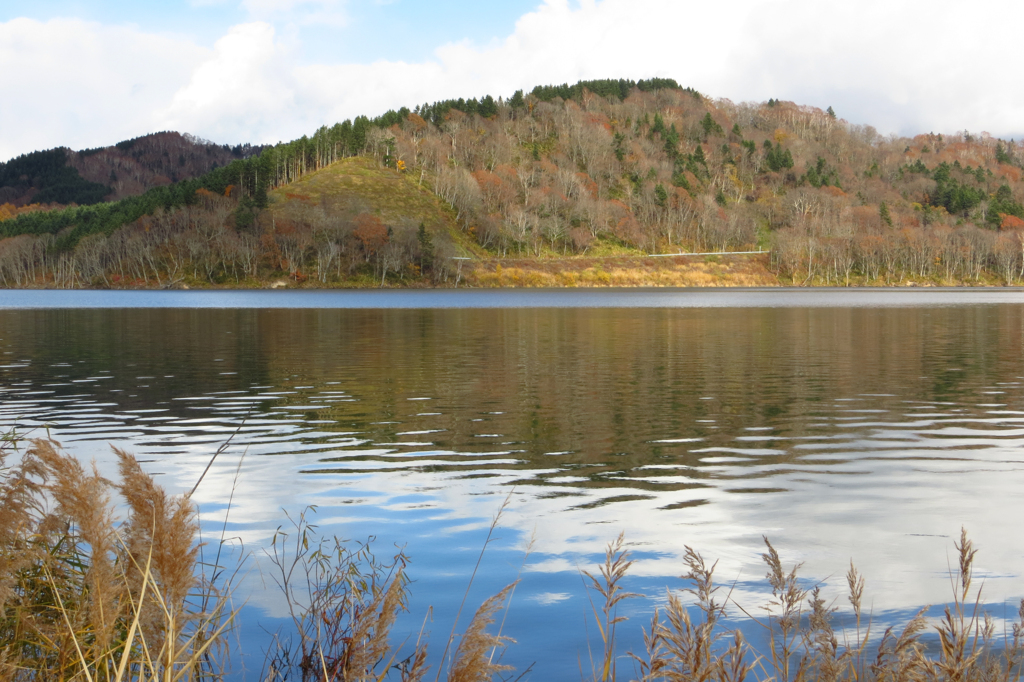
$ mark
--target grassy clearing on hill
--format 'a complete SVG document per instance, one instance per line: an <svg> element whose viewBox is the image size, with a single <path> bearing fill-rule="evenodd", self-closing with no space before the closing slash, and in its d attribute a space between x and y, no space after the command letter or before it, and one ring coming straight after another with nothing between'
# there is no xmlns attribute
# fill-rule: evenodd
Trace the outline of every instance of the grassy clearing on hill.
<svg viewBox="0 0 1024 682"><path fill-rule="evenodd" d="M384 167L369 157L353 157L340 160L322 169L305 175L295 182L269 192L270 210L275 217L284 215L296 204L321 207L333 214L371 213L378 216L386 223L423 223L430 232L447 236L468 254L478 255L484 252L457 228L454 210L430 190L430 184L425 178L421 184L419 174L408 174Z"/></svg>

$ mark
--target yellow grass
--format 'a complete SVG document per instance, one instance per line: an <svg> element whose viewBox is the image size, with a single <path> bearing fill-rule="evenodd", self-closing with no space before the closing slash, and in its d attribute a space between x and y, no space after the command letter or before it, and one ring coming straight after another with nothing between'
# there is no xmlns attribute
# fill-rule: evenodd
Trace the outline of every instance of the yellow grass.
<svg viewBox="0 0 1024 682"><path fill-rule="evenodd" d="M518 260L502 263L491 261L475 261L464 275L465 286L488 288L511 287L701 287L737 287L778 286L779 282L758 259L731 258L722 262L706 262L684 257L680 258L641 258L530 260Z"/></svg>

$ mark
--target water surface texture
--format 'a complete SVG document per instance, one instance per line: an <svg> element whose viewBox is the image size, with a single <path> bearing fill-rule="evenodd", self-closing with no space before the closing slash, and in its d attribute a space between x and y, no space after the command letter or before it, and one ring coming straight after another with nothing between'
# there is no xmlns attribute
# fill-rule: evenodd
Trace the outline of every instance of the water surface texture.
<svg viewBox="0 0 1024 682"><path fill-rule="evenodd" d="M986 601L997 604L1023 596L1019 521L1024 480L1024 296L1019 292L770 292L638 293L657 304L630 304L627 292L588 293L589 307L561 307L519 295L466 304L463 292L429 292L432 308L402 304L399 297L332 294L333 304L309 303L310 297L250 293L238 307L145 307L143 295L104 293L103 305L70 300L64 292L2 292L0 317L0 422L51 434L73 452L109 468L111 443L132 450L174 492L190 489L213 451L237 428L238 434L197 492L206 534L219 532L231 487L236 486L228 533L244 541L254 567L244 578L246 638L255 648L261 630L283 614L260 549L289 514L314 504L322 531L375 542L385 556L401 545L412 560L411 613L400 627L416 636L428 604L436 606L431 630L441 649L493 515L511 492L510 504L469 599L473 607L517 576L530 534L536 538L504 629L519 641L507 656L520 670L535 661L533 679L576 678L578 654L587 658L584 622L590 608L578 570L594 566L607 542L623 531L638 559L630 586L649 597L628 602L624 644L639 646L639 629L668 586L678 587L686 544L719 561L718 574L751 611L765 602L762 535L769 536L787 562L804 561L803 574L838 596L851 557L866 576L876 618L947 600L952 541L966 525L977 544Z"/></svg>

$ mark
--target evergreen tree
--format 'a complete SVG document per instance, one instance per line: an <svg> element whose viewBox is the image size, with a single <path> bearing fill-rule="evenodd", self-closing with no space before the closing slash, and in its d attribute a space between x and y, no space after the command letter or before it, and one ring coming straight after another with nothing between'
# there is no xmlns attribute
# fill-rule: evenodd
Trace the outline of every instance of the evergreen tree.
<svg viewBox="0 0 1024 682"><path fill-rule="evenodd" d="M996 159L998 163L1003 164L1016 165L1015 160L1003 145L1002 142L997 142L995 153Z"/></svg>
<svg viewBox="0 0 1024 682"><path fill-rule="evenodd" d="M354 154L361 154L366 144L366 136L371 126L370 120L365 116L357 116L354 120L352 128L350 151Z"/></svg>
<svg viewBox="0 0 1024 682"><path fill-rule="evenodd" d="M918 173L925 174L929 173L928 168L922 163L921 159L917 159L914 164L912 164L906 167L906 170L912 173Z"/></svg>
<svg viewBox="0 0 1024 682"><path fill-rule="evenodd" d="M951 172L953 168L948 163L944 162L938 166L933 174L933 178L936 183L936 188L929 196L931 206L942 206L951 214L960 214L965 216L972 209L979 205L985 197L985 192L978 188L967 185L953 178Z"/></svg>
<svg viewBox="0 0 1024 682"><path fill-rule="evenodd" d="M813 186L818 188L831 185L839 186L838 178L835 169L829 168L825 159L819 156L815 165L808 168L800 182L806 181ZM787 158L783 158L783 163L786 163ZM791 154L788 159L792 159Z"/></svg>
<svg viewBox="0 0 1024 682"><path fill-rule="evenodd" d="M417 239L420 251L420 266L421 272L425 273L432 269L434 258L434 248L432 238L425 228L425 224L421 221L417 233Z"/></svg>
<svg viewBox="0 0 1024 682"><path fill-rule="evenodd" d="M766 140L764 145L767 150L765 161L769 169L774 172L778 172L784 169L788 169L793 167L794 161L790 150L784 150L781 144L772 145L770 141Z"/></svg>
<svg viewBox="0 0 1024 682"><path fill-rule="evenodd" d="M701 121L701 126L704 132L705 138L713 134L717 136L722 136L724 133L723 127L714 120L709 111Z"/></svg>
<svg viewBox="0 0 1024 682"><path fill-rule="evenodd" d="M619 132L616 132L613 137L613 143L615 156L619 162L623 162L625 155L625 150L623 146L626 136Z"/></svg>
<svg viewBox="0 0 1024 682"><path fill-rule="evenodd" d="M654 190L655 198L655 202L657 206L661 207L665 207L668 197L668 192L662 184L657 184Z"/></svg>
<svg viewBox="0 0 1024 682"><path fill-rule="evenodd" d="M492 96L486 95L481 101L478 107L478 114L485 118L491 118L497 114L497 105Z"/></svg>
<svg viewBox="0 0 1024 682"><path fill-rule="evenodd" d="M673 186L683 188L690 192L690 185L681 168L677 164L677 166L672 178L672 182Z"/></svg>
<svg viewBox="0 0 1024 682"><path fill-rule="evenodd" d="M893 222L887 205L884 201L880 203L880 207L879 211L882 222L889 227L893 227Z"/></svg>
<svg viewBox="0 0 1024 682"><path fill-rule="evenodd" d="M659 113L655 113L654 118L654 122L650 129L649 134L652 138L654 134L663 134L666 130L663 118Z"/></svg>
<svg viewBox="0 0 1024 682"><path fill-rule="evenodd" d="M986 217L986 222L992 226L997 227L1001 224L1003 217L1009 215L1024 219L1024 207L1018 201L1014 200L1011 188L1007 185L1003 184L998 189L993 197L990 201Z"/></svg>
<svg viewBox="0 0 1024 682"><path fill-rule="evenodd" d="M679 134L674 123L673 123L668 131L663 133L664 145L664 150L669 157L670 158L675 159L678 155Z"/></svg>
<svg viewBox="0 0 1024 682"><path fill-rule="evenodd" d="M36 152L20 156L0 165L0 188L9 187L22 194L32 188L37 190L31 199L35 203L50 203L87 205L100 203L113 191L109 186L85 180L68 162L66 149L58 148L52 150Z"/></svg>

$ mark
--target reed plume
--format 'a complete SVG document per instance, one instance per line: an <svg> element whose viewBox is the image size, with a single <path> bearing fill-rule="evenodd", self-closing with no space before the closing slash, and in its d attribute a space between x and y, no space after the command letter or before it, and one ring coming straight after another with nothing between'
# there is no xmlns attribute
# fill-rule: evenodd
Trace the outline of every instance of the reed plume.
<svg viewBox="0 0 1024 682"><path fill-rule="evenodd" d="M195 568L197 527L194 507L184 497L169 497L126 452L118 451L122 481L118 487L61 450L55 440L32 440L16 466L6 469L0 483L0 539L4 549L0 562L0 604L3 608L0 632L0 675L5 679L40 681L79 679L108 682L164 678L168 681L208 679L214 672L208 654L231 622L223 599L217 599L208 613L197 613L188 603ZM119 491L130 508L129 520L121 521L114 514L113 495Z"/></svg>
<svg viewBox="0 0 1024 682"><path fill-rule="evenodd" d="M505 647L515 641L510 637L489 633L486 628L494 623L496 613L500 610L518 582L518 581L507 586L498 593L485 601L477 610L462 636L453 656L453 661L447 677L448 682L485 682L501 672L511 670L511 666L495 663L493 655L496 649Z"/></svg>
<svg viewBox="0 0 1024 682"><path fill-rule="evenodd" d="M116 552L115 520L110 493L110 485L93 466L91 473L77 460L58 451L59 444L46 440L33 440L28 454L38 459L45 468L46 489L56 504L55 514L68 524L68 534L74 538L74 553L79 554L84 573L85 600L80 604L65 604L63 609L77 618L69 619L69 628L75 631L62 634L88 642L87 658L99 661L111 648L118 621L124 615L123 584L115 570Z"/></svg>
<svg viewBox="0 0 1024 682"><path fill-rule="evenodd" d="M198 581L194 570L200 546L195 541L199 530L195 509L189 498L182 496L172 498L143 471L134 456L115 447L121 482L117 489L129 508L129 516L119 531L124 547L135 565L142 566L149 562L151 575L163 599L164 607L155 601L147 602L139 619L147 642L154 649L168 651L172 649L166 638L181 639L189 620L185 613L187 597ZM132 595L139 595L142 576L141 571L129 571Z"/></svg>
<svg viewBox="0 0 1024 682"><path fill-rule="evenodd" d="M673 682L743 682L750 671L751 665L747 660L747 647L739 631L733 633L732 642L722 653L720 643L727 635L719 626L720 619L726 615L726 600L720 601L716 596L720 588L714 584L715 563L709 566L698 552L687 545L683 559L689 571L681 577L691 585L682 592L693 595L699 616L695 621L679 593L668 591L664 614L656 608L649 633L645 632L646 659L634 656L639 665L643 682L662 680Z"/></svg>
<svg viewBox="0 0 1024 682"><path fill-rule="evenodd" d="M590 587L603 598L600 615L595 605L591 603L594 620L598 628L602 646L602 655L600 667L595 666L591 660L592 677L595 681L606 682L616 679L617 672L616 657L616 626L628 619L618 614L618 606L623 600L639 597L643 595L625 591L620 584L633 564L629 551L624 549L625 543L624 533L620 533L616 540L608 544L605 555L605 560L598 570L598 576L583 570L583 575L591 581Z"/></svg>

